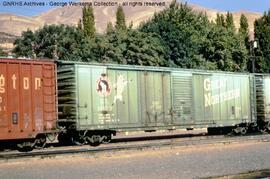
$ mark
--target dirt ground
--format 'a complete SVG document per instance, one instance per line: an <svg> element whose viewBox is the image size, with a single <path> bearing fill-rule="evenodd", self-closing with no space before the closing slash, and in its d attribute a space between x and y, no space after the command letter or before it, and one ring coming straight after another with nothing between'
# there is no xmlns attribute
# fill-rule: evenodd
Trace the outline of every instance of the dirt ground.
<svg viewBox="0 0 270 179"><path fill-rule="evenodd" d="M270 147L269 142L249 142L242 144L225 144L205 146L199 146L157 149L152 149L140 151L126 151L97 154L86 154L61 156L53 158L19 160L4 162L0 162L0 178L23 178L32 179L55 178L59 179L90 178L162 178L200 178L222 176L243 173L250 171L266 169L270 169L270 154L269 156Z"/></svg>

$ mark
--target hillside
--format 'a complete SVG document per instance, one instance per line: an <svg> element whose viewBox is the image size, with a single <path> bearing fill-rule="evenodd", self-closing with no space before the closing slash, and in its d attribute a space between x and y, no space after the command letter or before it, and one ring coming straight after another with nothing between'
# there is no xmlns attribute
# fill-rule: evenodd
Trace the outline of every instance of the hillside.
<svg viewBox="0 0 270 179"><path fill-rule="evenodd" d="M13 43L18 36L12 35L7 33L1 32L0 33L0 47L4 49L5 51L13 48Z"/></svg>
<svg viewBox="0 0 270 179"><path fill-rule="evenodd" d="M76 25L78 21L81 16L81 7L66 6L52 9L44 13L39 14L38 16L32 17L20 16L12 14L0 14L0 32L5 32L0 34L0 45L3 46L5 40L5 34L10 34L14 36L20 36L22 31L24 31L28 29L35 30L42 27L45 24L59 24ZM158 12L165 8L164 6L159 7L155 6L151 7L143 6L125 6L124 11L126 16L127 24L133 23L133 27L137 27L140 23L147 20L152 17L155 12ZM108 7L96 7L95 5L94 10L97 32L101 33L105 31L108 22L114 23L115 21L116 6ZM248 19L251 34L253 34L253 24L256 18L260 18L262 14L244 11L237 12L233 12L234 19L236 27L239 27L239 23L241 14L245 14ZM190 4L189 6L196 12L202 12L207 14L210 20L214 21L218 12L224 14L227 12L220 12L214 9L205 8L197 5ZM165 2L166 7L170 4L171 0L148 0L146 1L159 2ZM126 0L119 0L118 3L124 2ZM108 2L111 0L103 0L103 2ZM12 43L12 40L7 43Z"/></svg>

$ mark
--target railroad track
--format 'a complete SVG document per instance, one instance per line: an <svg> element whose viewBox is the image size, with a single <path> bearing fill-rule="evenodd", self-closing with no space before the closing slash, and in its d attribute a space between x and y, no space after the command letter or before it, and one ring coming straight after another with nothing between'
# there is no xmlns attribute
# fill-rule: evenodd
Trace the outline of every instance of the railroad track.
<svg viewBox="0 0 270 179"><path fill-rule="evenodd" d="M15 159L32 158L48 158L65 155L86 154L93 154L105 152L112 152L133 150L157 149L162 148L189 147L203 145L214 145L223 144L242 143L250 141L257 142L270 142L270 134L261 134L263 135L237 136L232 137L228 136L202 136L183 138L177 138L157 140L152 140L152 139L144 141L138 140L140 141L128 142L120 142L119 140L114 143L98 146L100 147L80 146L74 146L62 147L48 148L41 150L35 150L31 152L27 152L25 153L12 151L10 152L4 152L0 153L0 161L7 161Z"/></svg>

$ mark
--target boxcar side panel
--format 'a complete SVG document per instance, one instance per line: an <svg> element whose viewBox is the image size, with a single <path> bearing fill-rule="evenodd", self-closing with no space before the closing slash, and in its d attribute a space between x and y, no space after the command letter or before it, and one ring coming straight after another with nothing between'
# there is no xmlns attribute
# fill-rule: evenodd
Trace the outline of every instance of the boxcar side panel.
<svg viewBox="0 0 270 179"><path fill-rule="evenodd" d="M7 107L9 111L8 112L8 119L12 119L10 120L9 121L9 131L13 133L18 133L20 130L20 123L23 121L19 121L19 118L21 118L20 107L20 90L21 86L17 83L21 81L19 73L20 73L19 65L11 63L11 64L8 65L7 75L6 78L9 79L7 85L8 89L7 87L8 97L9 99ZM18 78L18 82L17 80Z"/></svg>
<svg viewBox="0 0 270 179"><path fill-rule="evenodd" d="M37 80L42 79L42 66L40 65L34 65L33 64L32 69L33 67L32 74L34 78L32 78L32 84L34 84L34 86L32 86L33 100L34 112L33 110L34 116L32 117L36 120L32 121L34 122L33 127L34 125L34 130L41 131L43 128L44 113L43 95L43 91L44 89L40 86L41 84L37 82Z"/></svg>
<svg viewBox="0 0 270 179"><path fill-rule="evenodd" d="M0 101L0 131L2 131L2 133L8 133L9 124L7 108L7 104L8 98L6 90L7 78L6 79L7 73L7 64L5 63L1 63L0 66Z"/></svg>
<svg viewBox="0 0 270 179"><path fill-rule="evenodd" d="M265 99L264 103L265 109L265 121L270 121L270 76L265 76L264 81L264 86L265 96L264 94Z"/></svg>
<svg viewBox="0 0 270 179"><path fill-rule="evenodd" d="M1 120L0 140L31 138L36 136L37 134L49 132L56 129L56 109L55 66L53 62L40 62L28 60L0 59L0 122Z"/></svg>
<svg viewBox="0 0 270 179"><path fill-rule="evenodd" d="M205 108L205 101L204 90L203 86L204 86L203 82L205 77L203 76L205 75L193 75L193 97L194 109L193 107L194 115L194 119L196 120L196 124L199 121L204 121L206 119ZM209 94L211 95L211 91Z"/></svg>
<svg viewBox="0 0 270 179"><path fill-rule="evenodd" d="M170 112L172 107L171 106L171 100L170 77L170 73L160 72L139 72L140 74L140 83L142 84L140 88L141 100L144 100L144 105L141 106L142 116L143 121L145 126L153 127L158 126L156 127L163 126L167 126L172 124L171 120L171 116Z"/></svg>
<svg viewBox="0 0 270 179"><path fill-rule="evenodd" d="M249 75L242 75L216 74L193 74L194 103L194 107L196 124L205 124L209 126L229 126L239 124L246 121L251 122L250 100L250 92Z"/></svg>
<svg viewBox="0 0 270 179"><path fill-rule="evenodd" d="M24 79L23 81L20 81L20 86L22 86L27 89L28 87L29 89L30 90L25 90L22 94L20 100L22 104L23 102L22 108L22 112L20 128L25 130L29 132L33 129L33 125L31 121L32 117L32 104L31 93L33 90L34 89L30 89L30 81L27 80L31 79L31 64L22 64L21 69L22 70L21 72ZM26 83L22 82L25 81Z"/></svg>
<svg viewBox="0 0 270 179"><path fill-rule="evenodd" d="M77 80L78 110L77 128L82 129L89 128L89 129L98 127L103 128L102 125L105 125L106 121L108 117L109 113L108 114L109 109L106 108L107 101L106 97L109 92L110 88L106 83L107 79L107 75L106 68L102 67L81 66L77 66L76 70L77 70Z"/></svg>
<svg viewBox="0 0 270 179"><path fill-rule="evenodd" d="M142 124L140 116L140 108L139 101L140 99L138 98L139 94L138 87L138 73L135 71L117 70L109 69L108 72L109 79L111 83L112 89L110 94L108 98L109 103L107 104L111 107L112 117L112 124L116 124L115 125L111 125L111 127L138 127Z"/></svg>
<svg viewBox="0 0 270 179"><path fill-rule="evenodd" d="M112 123L115 123L121 126L122 125L128 126L134 124L132 123L136 123L137 119L133 121L131 116L132 114L132 110L130 110L130 103L134 102L134 98L128 98L132 95L129 96L129 93L134 93L132 94L137 95L135 90L135 88L133 92L127 87L131 84L128 84L129 81L132 73L131 73L127 71L120 71L108 70L109 82L110 80L111 86L111 92L109 96L108 97L108 104L107 104L111 109L112 115L111 117ZM135 79L132 83L136 83ZM135 102L137 102L137 99L135 99ZM135 116L139 115L135 114Z"/></svg>
<svg viewBox="0 0 270 179"><path fill-rule="evenodd" d="M102 66L97 66L77 65L77 75L78 115L77 129L81 130L88 129L95 129L136 130L141 128L158 127L160 126L165 127L172 123L170 113L171 108L170 79L170 73L150 72L131 70L107 68Z"/></svg>
<svg viewBox="0 0 270 179"><path fill-rule="evenodd" d="M91 77L90 79L92 70L91 68L80 68L78 72L78 83L77 87L78 95L78 103L77 108L78 112L77 121L77 126L85 126L89 125L94 124L94 121L91 119L93 119L94 111L92 111L92 105L91 100L92 102L92 98Z"/></svg>
<svg viewBox="0 0 270 179"><path fill-rule="evenodd" d="M244 121L251 122L249 121L254 121L253 117L255 109L254 110L255 106L253 106L255 95L254 96L252 90L253 85L253 81L251 81L245 77L242 78L240 77L239 76L237 84L240 85L240 97L241 97L239 101L239 111L236 111L240 113L237 119L241 119ZM250 110L253 109L254 111Z"/></svg>

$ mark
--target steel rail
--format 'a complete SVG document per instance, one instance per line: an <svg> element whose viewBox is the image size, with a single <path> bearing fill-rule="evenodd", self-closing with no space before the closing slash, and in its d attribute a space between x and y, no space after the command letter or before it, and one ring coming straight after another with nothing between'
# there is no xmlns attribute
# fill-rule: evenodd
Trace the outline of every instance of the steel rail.
<svg viewBox="0 0 270 179"><path fill-rule="evenodd" d="M88 154L93 154L105 152L112 152L134 150L156 149L163 148L190 147L194 146L211 145L225 144L240 143L244 143L249 141L258 142L270 142L270 134L262 134L264 135L241 136L227 137L229 136L204 136L191 138L179 139L154 140L141 142L134 142L128 143L124 142L120 143L113 143L105 145L102 145L98 147L82 146L76 146L61 148L54 148L50 149L50 148L43 150L35 150L31 152L24 152L26 153L18 152L4 152L0 153L0 161L6 161L14 159L32 158L36 157L41 158L49 158L63 155Z"/></svg>

